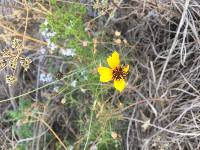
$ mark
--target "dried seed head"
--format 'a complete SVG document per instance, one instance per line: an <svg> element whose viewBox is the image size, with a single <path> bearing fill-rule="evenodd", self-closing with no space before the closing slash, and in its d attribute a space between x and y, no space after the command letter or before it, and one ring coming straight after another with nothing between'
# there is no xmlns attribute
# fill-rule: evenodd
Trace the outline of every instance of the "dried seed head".
<svg viewBox="0 0 200 150"><path fill-rule="evenodd" d="M59 70L56 74L56 78L59 79L63 78L64 76L65 75L61 72Z"/></svg>
<svg viewBox="0 0 200 150"><path fill-rule="evenodd" d="M0 70L4 69L6 66L6 62L3 60L1 60L0 63Z"/></svg>
<svg viewBox="0 0 200 150"><path fill-rule="evenodd" d="M66 99L64 97L61 101L62 104L65 104L66 103Z"/></svg>
<svg viewBox="0 0 200 150"><path fill-rule="evenodd" d="M11 86L17 82L17 78L15 76L11 75L6 75L6 83L10 86Z"/></svg>
<svg viewBox="0 0 200 150"><path fill-rule="evenodd" d="M83 41L82 43L83 47L87 47L88 46L88 42L87 41Z"/></svg>
<svg viewBox="0 0 200 150"><path fill-rule="evenodd" d="M18 39L14 38L16 39L13 39L11 47L21 51L23 49L23 45L22 40Z"/></svg>
<svg viewBox="0 0 200 150"><path fill-rule="evenodd" d="M118 135L116 132L111 132L111 135L113 139L117 139Z"/></svg>
<svg viewBox="0 0 200 150"><path fill-rule="evenodd" d="M23 44L22 40L14 38L11 45L11 48L6 48L2 51L0 53L0 59L1 57L0 64L0 70L2 70L7 67L9 67L9 69L13 69L12 72L16 70L17 68L18 63L20 63L25 70L27 71L31 62L32 62L31 59L21 56L21 55L23 51ZM15 76L11 75L6 75L5 80L7 85L11 86L17 82L17 78Z"/></svg>
<svg viewBox="0 0 200 150"><path fill-rule="evenodd" d="M120 45L122 43L121 39L117 38L119 39L114 39L114 43L118 45Z"/></svg>
<svg viewBox="0 0 200 150"><path fill-rule="evenodd" d="M14 57L14 51L13 51L10 49L6 49L8 48L5 49L1 52L0 53L1 57L5 58L9 58Z"/></svg>
<svg viewBox="0 0 200 150"><path fill-rule="evenodd" d="M8 65L11 69L16 70L18 61L15 57L14 59L9 60Z"/></svg>
<svg viewBox="0 0 200 150"><path fill-rule="evenodd" d="M21 65L24 69L26 72L28 70L30 65L32 62L32 60L30 58L26 57L25 58L21 58L20 63Z"/></svg>
<svg viewBox="0 0 200 150"><path fill-rule="evenodd" d="M118 37L121 35L121 32L117 31L115 31L115 36Z"/></svg>
<svg viewBox="0 0 200 150"><path fill-rule="evenodd" d="M128 41L125 39L123 40L124 44L128 44Z"/></svg>

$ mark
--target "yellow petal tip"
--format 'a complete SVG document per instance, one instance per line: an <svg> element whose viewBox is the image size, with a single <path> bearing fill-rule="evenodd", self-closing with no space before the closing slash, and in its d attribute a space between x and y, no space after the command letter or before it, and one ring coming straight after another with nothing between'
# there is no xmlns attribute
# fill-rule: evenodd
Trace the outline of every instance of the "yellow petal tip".
<svg viewBox="0 0 200 150"><path fill-rule="evenodd" d="M129 69L129 65L127 65L123 67L123 71L127 73Z"/></svg>
<svg viewBox="0 0 200 150"><path fill-rule="evenodd" d="M124 89L126 85L125 86L125 82L124 79L120 79L122 80L114 80L114 86L116 89L117 90L120 92L122 92Z"/></svg>
<svg viewBox="0 0 200 150"><path fill-rule="evenodd" d="M111 68L115 68L119 66L120 62L120 60L119 55L117 51L114 51L111 56L108 57L107 60L108 63Z"/></svg>

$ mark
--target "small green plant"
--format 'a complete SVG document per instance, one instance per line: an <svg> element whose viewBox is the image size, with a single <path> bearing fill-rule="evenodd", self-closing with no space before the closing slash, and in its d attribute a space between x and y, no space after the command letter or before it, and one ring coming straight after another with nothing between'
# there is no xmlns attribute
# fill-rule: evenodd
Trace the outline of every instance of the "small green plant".
<svg viewBox="0 0 200 150"><path fill-rule="evenodd" d="M13 111L8 111L8 119L15 123L13 125L12 127L16 135L22 139L24 139L32 137L33 135L32 128L33 130L33 123L32 125L30 118L26 115L27 111L31 106L32 103L31 100L27 99L28 100L20 99L19 102L19 106L17 110L16 111L12 110ZM24 150L28 145L28 143L27 142L23 142L19 144L18 147L20 150Z"/></svg>

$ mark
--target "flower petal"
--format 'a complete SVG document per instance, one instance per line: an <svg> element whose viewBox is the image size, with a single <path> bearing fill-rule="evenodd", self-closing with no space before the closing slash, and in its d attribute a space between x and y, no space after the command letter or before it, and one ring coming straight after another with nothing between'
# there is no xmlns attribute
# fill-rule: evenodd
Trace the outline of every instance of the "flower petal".
<svg viewBox="0 0 200 150"><path fill-rule="evenodd" d="M100 75L100 81L103 82L108 82L108 81L112 80L112 70L110 68L104 67L98 67L98 71Z"/></svg>
<svg viewBox="0 0 200 150"><path fill-rule="evenodd" d="M127 73L129 69L129 65L125 65L127 66L123 67L123 71Z"/></svg>
<svg viewBox="0 0 200 150"><path fill-rule="evenodd" d="M125 83L124 79L120 79L122 80L114 80L114 87L121 92L122 92L125 87Z"/></svg>
<svg viewBox="0 0 200 150"><path fill-rule="evenodd" d="M107 60L108 63L111 68L113 69L119 66L120 62L119 55L116 51L114 51L111 56L108 57Z"/></svg>

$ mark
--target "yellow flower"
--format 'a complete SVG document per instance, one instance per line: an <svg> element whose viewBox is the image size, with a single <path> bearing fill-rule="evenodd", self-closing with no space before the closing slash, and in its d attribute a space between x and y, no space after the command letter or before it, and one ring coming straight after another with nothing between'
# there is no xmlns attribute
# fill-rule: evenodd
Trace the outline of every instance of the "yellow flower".
<svg viewBox="0 0 200 150"><path fill-rule="evenodd" d="M114 81L114 86L117 90L121 92L124 88L125 88L126 84L124 79L126 78L129 68L129 65L123 66L120 65L120 60L119 55L115 50L110 57L109 55L108 59L107 57L107 62L110 68L104 67L98 67L98 71L100 75L100 81L103 82L108 82L112 80Z"/></svg>

